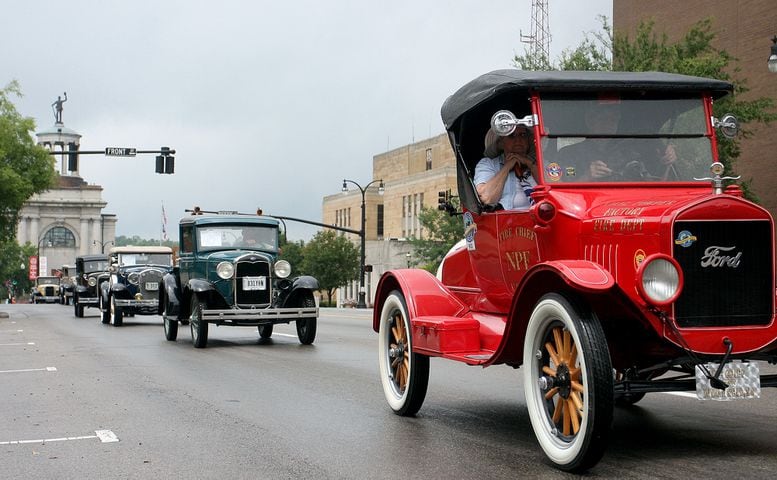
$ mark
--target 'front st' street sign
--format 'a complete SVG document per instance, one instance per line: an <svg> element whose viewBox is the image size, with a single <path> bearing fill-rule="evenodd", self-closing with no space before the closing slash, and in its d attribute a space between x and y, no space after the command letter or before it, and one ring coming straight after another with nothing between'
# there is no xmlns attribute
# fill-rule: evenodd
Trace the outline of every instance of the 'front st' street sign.
<svg viewBox="0 0 777 480"><path fill-rule="evenodd" d="M128 156L132 157L136 156L136 148L122 147L105 147L105 156Z"/></svg>

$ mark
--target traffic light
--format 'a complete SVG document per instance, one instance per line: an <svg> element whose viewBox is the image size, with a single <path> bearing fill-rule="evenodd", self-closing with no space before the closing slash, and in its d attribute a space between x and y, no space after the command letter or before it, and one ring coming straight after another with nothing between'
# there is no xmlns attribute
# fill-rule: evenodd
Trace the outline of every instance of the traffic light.
<svg viewBox="0 0 777 480"><path fill-rule="evenodd" d="M444 191L438 191L438 210L442 211L446 211L451 216L459 214L451 201L454 197L451 192L451 190Z"/></svg>
<svg viewBox="0 0 777 480"><path fill-rule="evenodd" d="M438 194L438 210L442 211L447 210L446 204L449 202L449 191L439 191Z"/></svg>
<svg viewBox="0 0 777 480"><path fill-rule="evenodd" d="M156 156L156 160L155 169L156 173L163 174L174 174L174 167L175 157L171 155L171 151L169 147L160 147L160 155Z"/></svg>
<svg viewBox="0 0 777 480"><path fill-rule="evenodd" d="M68 144L68 169L71 173L78 170L78 147L73 141Z"/></svg>

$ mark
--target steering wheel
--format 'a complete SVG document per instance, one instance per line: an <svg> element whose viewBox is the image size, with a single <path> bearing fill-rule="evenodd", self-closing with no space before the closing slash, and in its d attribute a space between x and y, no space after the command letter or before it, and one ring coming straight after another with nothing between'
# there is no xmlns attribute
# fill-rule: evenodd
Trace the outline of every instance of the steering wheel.
<svg viewBox="0 0 777 480"><path fill-rule="evenodd" d="M633 160L626 163L622 169L613 172L610 176L613 179L617 181L649 181L660 180L660 178L653 175L646 169L644 163L638 160Z"/></svg>

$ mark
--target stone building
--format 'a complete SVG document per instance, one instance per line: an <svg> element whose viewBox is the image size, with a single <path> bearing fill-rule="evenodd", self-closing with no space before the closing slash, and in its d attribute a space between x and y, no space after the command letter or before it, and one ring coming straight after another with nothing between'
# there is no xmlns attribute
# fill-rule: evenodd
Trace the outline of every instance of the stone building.
<svg viewBox="0 0 777 480"><path fill-rule="evenodd" d="M76 256L102 252L115 242L116 215L102 213L107 204L102 198L102 187L98 185L89 185L79 175L77 160L69 161L68 151L79 148L81 135L66 127L61 120L61 101L55 125L36 134L38 143L57 153L53 156L59 162L57 183L53 188L30 198L20 211L20 220L17 229L17 240L19 244L31 243L38 249L40 260L39 275L50 275L64 265L74 265Z"/></svg>
<svg viewBox="0 0 777 480"><path fill-rule="evenodd" d="M766 96L777 101L777 74L768 71L767 62L772 44L771 40L777 33L777 4L772 0L687 0L679 2L675 0L655 0L648 2L636 0L613 0L613 27L617 35L627 35L633 39L637 28L641 21L654 20L654 31L667 35L670 41L678 41L695 23L710 17L716 37L714 41L716 48L723 49L739 61L729 64L741 70L734 74L736 78L745 80L749 91L741 97L748 100ZM774 167L774 153L777 149L777 137L773 133L775 125L766 126L750 124L746 128L752 130L752 136L741 141L742 151L734 166L735 171L745 181L752 180L751 187L763 206L769 210L773 216L777 216L777 171Z"/></svg>
<svg viewBox="0 0 777 480"><path fill-rule="evenodd" d="M424 238L426 234L420 226L419 215L424 207L437 208L438 192L450 189L456 192L455 158L446 133L434 137L394 149L374 156L372 179L359 184L363 186L375 181L365 192L366 265L372 266L372 271L365 276L365 291L368 305L374 295L374 284L384 272L393 268L403 268L413 261L411 248L406 239L412 237ZM344 193L334 194L324 197L322 211L323 223L360 230L362 193L359 189L353 188ZM358 281L339 290L338 301L346 303L355 302L358 296ZM346 233L349 238L359 245L359 235ZM384 195L378 194L378 184L381 179L384 185Z"/></svg>

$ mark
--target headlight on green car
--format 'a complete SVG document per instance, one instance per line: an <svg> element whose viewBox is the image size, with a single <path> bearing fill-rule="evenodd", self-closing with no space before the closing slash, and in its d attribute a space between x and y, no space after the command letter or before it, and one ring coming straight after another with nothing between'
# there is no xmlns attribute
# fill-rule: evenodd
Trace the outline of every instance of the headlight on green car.
<svg viewBox="0 0 777 480"><path fill-rule="evenodd" d="M275 275L280 278L285 278L289 276L291 272L291 267L288 261L284 260L280 260L275 263L274 267Z"/></svg>
<svg viewBox="0 0 777 480"><path fill-rule="evenodd" d="M223 279L229 279L233 276L234 272L234 265L230 262L220 262L217 266L216 271L218 276Z"/></svg>

